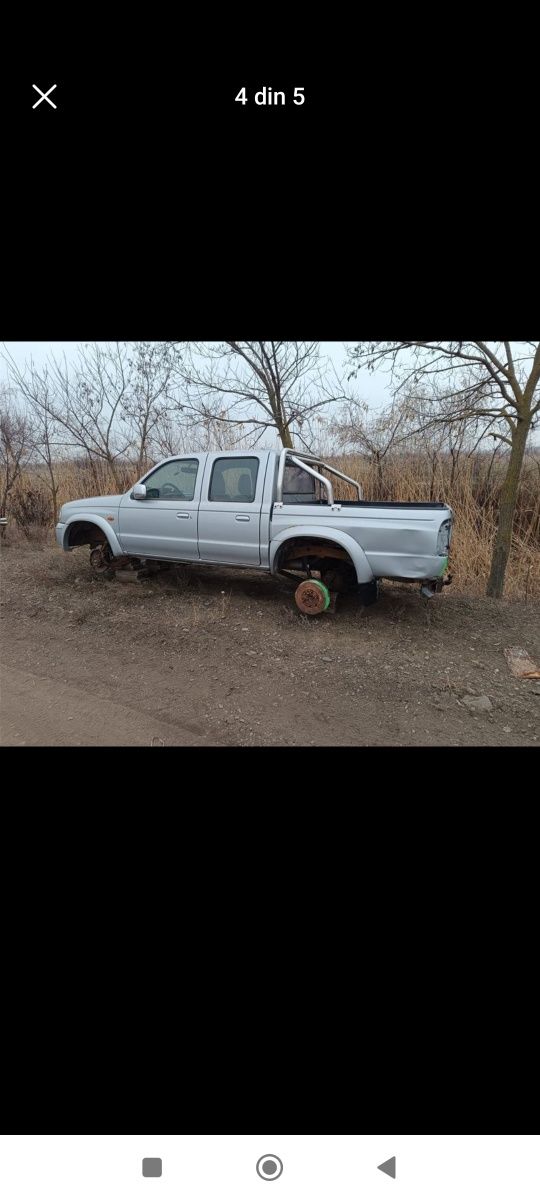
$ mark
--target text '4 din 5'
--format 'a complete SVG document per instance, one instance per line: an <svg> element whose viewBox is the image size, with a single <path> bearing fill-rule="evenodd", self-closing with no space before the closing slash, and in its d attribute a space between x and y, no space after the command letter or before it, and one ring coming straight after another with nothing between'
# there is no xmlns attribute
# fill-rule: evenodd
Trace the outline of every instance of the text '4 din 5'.
<svg viewBox="0 0 540 1200"><path fill-rule="evenodd" d="M268 86L264 86L257 90L253 89L249 90L244 86L239 91L234 100L244 105L254 101L256 106L283 106L287 103L287 99L291 100L297 106L305 104L305 88L301 87L295 87L292 93L281 90L276 90Z"/></svg>

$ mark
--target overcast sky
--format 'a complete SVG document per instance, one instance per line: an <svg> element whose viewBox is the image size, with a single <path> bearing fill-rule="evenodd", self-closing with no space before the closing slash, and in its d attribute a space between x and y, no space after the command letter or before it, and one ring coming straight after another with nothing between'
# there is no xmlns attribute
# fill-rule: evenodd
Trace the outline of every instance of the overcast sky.
<svg viewBox="0 0 540 1200"><path fill-rule="evenodd" d="M68 359L76 357L77 342L12 342L4 343L20 368L32 357L37 366L42 366L51 354L61 358L65 354ZM360 399L365 400L374 409L378 409L390 398L386 386L388 378L379 372L372 374L364 370L359 376L355 389ZM342 373L346 355L346 348L344 342L321 342L321 353L331 359L338 373ZM0 379L7 379L7 368L4 361L0 358Z"/></svg>

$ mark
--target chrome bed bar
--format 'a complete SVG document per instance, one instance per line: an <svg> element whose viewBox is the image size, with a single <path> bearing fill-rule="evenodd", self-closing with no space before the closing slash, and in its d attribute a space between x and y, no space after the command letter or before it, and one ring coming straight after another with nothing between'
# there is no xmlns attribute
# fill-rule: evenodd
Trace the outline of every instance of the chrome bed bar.
<svg viewBox="0 0 540 1200"><path fill-rule="evenodd" d="M334 502L333 490L330 481L308 464L314 464L349 483L357 488L359 501L363 495L360 483L332 466L324 462L317 456L299 451L284 448L280 454L276 492L276 503L283 504L283 486L285 467L288 461L304 470L313 477L319 480L324 486L327 494L328 504L333 506Z"/></svg>

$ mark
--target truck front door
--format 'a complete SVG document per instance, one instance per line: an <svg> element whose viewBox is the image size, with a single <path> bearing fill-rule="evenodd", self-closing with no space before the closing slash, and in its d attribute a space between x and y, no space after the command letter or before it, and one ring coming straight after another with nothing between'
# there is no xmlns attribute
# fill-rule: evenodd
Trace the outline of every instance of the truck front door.
<svg viewBox="0 0 540 1200"><path fill-rule="evenodd" d="M136 557L170 559L184 561L198 560L197 517L205 455L187 456L170 460L157 467L142 480L146 487L146 498L136 501L130 493L122 498L119 511L120 541L124 553Z"/></svg>
<svg viewBox="0 0 540 1200"><path fill-rule="evenodd" d="M204 475L198 521L199 529L199 551L201 561L227 563L260 566L260 520L264 480L267 456L262 459L253 455L223 456L219 454L209 454Z"/></svg>

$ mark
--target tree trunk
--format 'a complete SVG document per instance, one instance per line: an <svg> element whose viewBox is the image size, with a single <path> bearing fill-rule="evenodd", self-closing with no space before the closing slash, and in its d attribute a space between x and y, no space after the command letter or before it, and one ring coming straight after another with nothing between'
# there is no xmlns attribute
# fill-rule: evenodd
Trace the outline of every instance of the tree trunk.
<svg viewBox="0 0 540 1200"><path fill-rule="evenodd" d="M457 458L454 451L451 447L450 451L452 463L451 469L450 482L450 488L452 488L454 483L455 476L457 465Z"/></svg>
<svg viewBox="0 0 540 1200"><path fill-rule="evenodd" d="M55 486L52 491L53 515L53 519L54 527L56 527L58 520L58 488Z"/></svg>
<svg viewBox="0 0 540 1200"><path fill-rule="evenodd" d="M292 449L293 445L289 425L284 426L281 422L278 425L278 432L281 442L282 446L285 448Z"/></svg>
<svg viewBox="0 0 540 1200"><path fill-rule="evenodd" d="M496 456L498 452L499 447L495 446L490 462L486 478L486 495L489 494L489 487L490 479L492 471Z"/></svg>
<svg viewBox="0 0 540 1200"><path fill-rule="evenodd" d="M99 480L95 464L90 452L87 452L87 462L92 475L93 483L96 490L96 495L99 494L99 489L100 487Z"/></svg>
<svg viewBox="0 0 540 1200"><path fill-rule="evenodd" d="M379 452L376 452L375 458L376 458L377 473L378 499L382 501L384 497L384 491L383 468L382 460Z"/></svg>
<svg viewBox="0 0 540 1200"><path fill-rule="evenodd" d="M49 455L46 463L50 480L50 487L53 509L53 521L55 528L58 521L58 505L57 501L58 493L58 485L55 479L53 465Z"/></svg>
<svg viewBox="0 0 540 1200"><path fill-rule="evenodd" d="M281 443L284 448L293 449L293 444L290 429L290 423L286 421L286 416L280 394L274 387L267 383L268 397L277 432L280 439Z"/></svg>
<svg viewBox="0 0 540 1200"><path fill-rule="evenodd" d="M109 455L106 460L109 471L112 476L117 493L120 493L121 489L121 484L115 460L113 459L112 455Z"/></svg>
<svg viewBox="0 0 540 1200"><path fill-rule="evenodd" d="M518 417L517 425L513 432L509 464L500 494L498 525L494 543L489 577L485 595L500 599L503 593L506 569L511 546L513 522L526 443L531 424L531 417L526 418Z"/></svg>
<svg viewBox="0 0 540 1200"><path fill-rule="evenodd" d="M430 490L430 494L429 499L431 503L434 500L435 492L435 480L438 463L438 456L436 452L431 461L431 469Z"/></svg>

